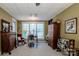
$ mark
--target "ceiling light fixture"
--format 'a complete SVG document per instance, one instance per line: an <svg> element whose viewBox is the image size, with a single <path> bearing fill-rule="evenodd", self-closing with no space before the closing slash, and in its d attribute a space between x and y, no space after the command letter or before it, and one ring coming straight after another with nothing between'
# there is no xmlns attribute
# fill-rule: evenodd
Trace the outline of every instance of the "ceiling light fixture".
<svg viewBox="0 0 79 59"><path fill-rule="evenodd" d="M39 18L38 19L37 14L31 14L31 16L27 18L30 20L38 20Z"/></svg>
<svg viewBox="0 0 79 59"><path fill-rule="evenodd" d="M41 3L36 3L36 6L39 6L40 4Z"/></svg>

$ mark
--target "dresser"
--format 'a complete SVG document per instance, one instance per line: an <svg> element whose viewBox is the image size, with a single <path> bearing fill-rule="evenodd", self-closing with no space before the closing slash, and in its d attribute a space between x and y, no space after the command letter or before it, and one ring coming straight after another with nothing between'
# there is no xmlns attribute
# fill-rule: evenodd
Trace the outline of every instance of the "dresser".
<svg viewBox="0 0 79 59"><path fill-rule="evenodd" d="M7 32L1 32L1 54L6 53L7 53L11 54L11 50L15 49L13 48L16 47L16 34Z"/></svg>

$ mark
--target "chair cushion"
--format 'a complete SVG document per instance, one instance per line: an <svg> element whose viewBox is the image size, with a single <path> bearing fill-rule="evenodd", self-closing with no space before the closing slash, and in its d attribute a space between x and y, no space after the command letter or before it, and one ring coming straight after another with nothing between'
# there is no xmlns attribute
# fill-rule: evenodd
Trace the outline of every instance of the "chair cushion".
<svg viewBox="0 0 79 59"><path fill-rule="evenodd" d="M18 37L18 40L21 40L21 37Z"/></svg>

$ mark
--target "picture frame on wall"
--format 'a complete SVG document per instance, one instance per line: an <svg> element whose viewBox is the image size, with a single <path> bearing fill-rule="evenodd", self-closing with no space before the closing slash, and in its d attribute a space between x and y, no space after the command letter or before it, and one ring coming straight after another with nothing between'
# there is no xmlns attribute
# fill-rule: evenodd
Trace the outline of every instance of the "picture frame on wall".
<svg viewBox="0 0 79 59"><path fill-rule="evenodd" d="M6 21L3 19L1 19L1 31L4 32L10 32L10 23Z"/></svg>
<svg viewBox="0 0 79 59"><path fill-rule="evenodd" d="M76 17L65 21L65 33L73 34L77 34L77 18Z"/></svg>

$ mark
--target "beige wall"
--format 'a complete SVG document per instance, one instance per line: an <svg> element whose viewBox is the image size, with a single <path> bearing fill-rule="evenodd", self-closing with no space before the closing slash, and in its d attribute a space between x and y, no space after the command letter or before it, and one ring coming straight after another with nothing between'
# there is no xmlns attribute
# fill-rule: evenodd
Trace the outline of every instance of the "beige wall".
<svg viewBox="0 0 79 59"><path fill-rule="evenodd" d="M48 21L45 21L44 24L45 24L44 27L44 37L46 40L46 36L48 32Z"/></svg>
<svg viewBox="0 0 79 59"><path fill-rule="evenodd" d="M75 43L76 45L74 46L79 48L79 4L75 4L65 10L61 13L54 17L54 21L59 20L60 20L61 24L61 37L70 39L74 39L76 42ZM77 17L77 34L66 34L65 31L65 26L64 23L65 25L65 20L67 20L72 18L76 17Z"/></svg>
<svg viewBox="0 0 79 59"><path fill-rule="evenodd" d="M22 32L22 26L21 21L17 21L17 33Z"/></svg>
<svg viewBox="0 0 79 59"><path fill-rule="evenodd" d="M1 32L0 34L0 53L1 51Z"/></svg>
<svg viewBox="0 0 79 59"><path fill-rule="evenodd" d="M12 16L10 15L5 11L1 8L0 9L0 32L1 30L1 19L3 19L9 22L12 22Z"/></svg>

